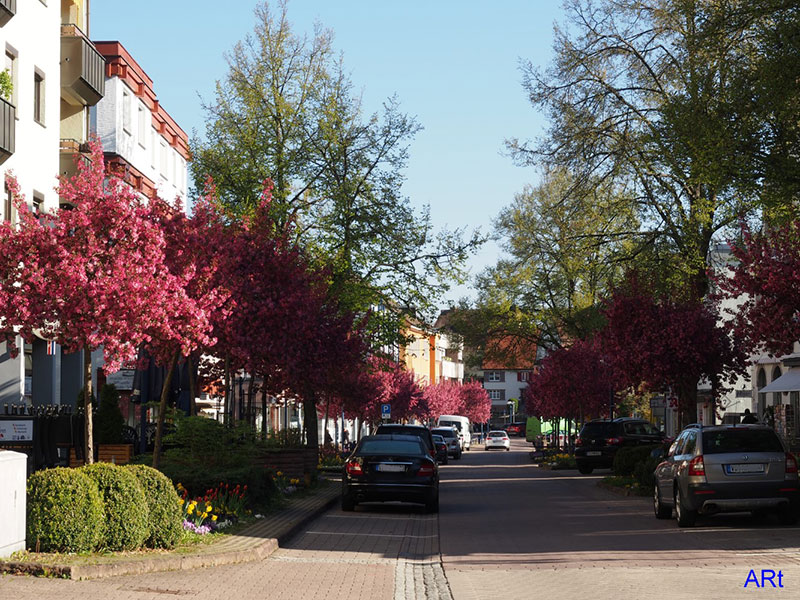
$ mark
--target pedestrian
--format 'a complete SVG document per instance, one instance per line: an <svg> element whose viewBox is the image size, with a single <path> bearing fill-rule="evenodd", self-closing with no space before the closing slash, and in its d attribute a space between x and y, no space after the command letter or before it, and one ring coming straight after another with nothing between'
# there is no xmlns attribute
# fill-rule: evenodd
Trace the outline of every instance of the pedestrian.
<svg viewBox="0 0 800 600"><path fill-rule="evenodd" d="M758 423L756 416L752 414L750 410L746 408L743 415L741 419L741 424L754 424Z"/></svg>

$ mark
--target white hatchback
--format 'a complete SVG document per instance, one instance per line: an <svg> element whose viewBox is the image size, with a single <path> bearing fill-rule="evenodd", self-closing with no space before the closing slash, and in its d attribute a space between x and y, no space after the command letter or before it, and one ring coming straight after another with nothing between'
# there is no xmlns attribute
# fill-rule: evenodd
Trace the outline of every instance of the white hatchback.
<svg viewBox="0 0 800 600"><path fill-rule="evenodd" d="M491 431L487 434L485 442L485 450L488 450L492 448L504 448L506 451L510 450L510 439L506 431L497 430L495 431Z"/></svg>

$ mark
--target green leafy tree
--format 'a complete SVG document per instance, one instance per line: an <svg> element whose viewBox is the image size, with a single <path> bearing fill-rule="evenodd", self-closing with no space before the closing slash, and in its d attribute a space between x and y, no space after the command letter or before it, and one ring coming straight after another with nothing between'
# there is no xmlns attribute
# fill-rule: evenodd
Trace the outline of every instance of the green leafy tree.
<svg viewBox="0 0 800 600"><path fill-rule="evenodd" d="M290 221L296 222L295 235L317 260L331 267L332 289L347 310L363 312L379 304L389 309L372 312L369 327L378 344L398 336L405 315L432 317L437 302L452 281L464 282L464 261L483 240L477 233L464 240L464 231L434 233L428 209L416 212L401 192L409 144L420 128L416 120L402 113L395 98L388 98L381 113L365 117L360 100L332 48L332 33L317 27L311 38L296 35L289 24L285 2L274 13L265 2L257 6L255 29L227 55L229 72L217 85L215 99L205 105L207 116L205 137L193 139L193 172L197 188L208 174L214 178L222 204L232 213L251 213L259 203L265 179L274 182L272 209L278 229Z"/></svg>
<svg viewBox="0 0 800 600"><path fill-rule="evenodd" d="M765 120L769 98L753 96L764 84L754 85L755 74L771 72L760 51L777 35L768 32L788 4L777 0L714 2L693 0L567 0L568 22L555 30L555 58L549 69L542 72L529 63L523 64L524 86L534 105L548 113L552 125L544 138L531 144L512 139L508 144L519 162L558 165L575 174L578 186L594 180L614 184L640 219L641 227L629 235L630 245L659 244L677 258L670 265L672 277L700 300L708 290L706 263L713 238L744 216L754 213L769 170L767 156L785 151L767 133L771 127ZM796 92L798 83L784 76L782 81Z"/></svg>

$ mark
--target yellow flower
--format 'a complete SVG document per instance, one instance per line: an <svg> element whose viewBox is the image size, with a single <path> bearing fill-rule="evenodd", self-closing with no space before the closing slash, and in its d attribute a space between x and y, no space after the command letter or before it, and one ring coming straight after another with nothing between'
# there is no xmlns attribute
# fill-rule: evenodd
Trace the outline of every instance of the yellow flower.
<svg viewBox="0 0 800 600"><path fill-rule="evenodd" d="M193 505L190 504L187 508L187 513L190 514L192 513L194 508Z"/></svg>
<svg viewBox="0 0 800 600"><path fill-rule="evenodd" d="M212 521L217 521L217 517L218 519L217 515L213 515L212 517Z"/></svg>
<svg viewBox="0 0 800 600"><path fill-rule="evenodd" d="M179 505L183 505L184 502L183 499L179 498L177 498L177 502Z"/></svg>
<svg viewBox="0 0 800 600"><path fill-rule="evenodd" d="M208 515L208 513L207 512L203 512L201 516L202 518L206 518Z"/></svg>
<svg viewBox="0 0 800 600"><path fill-rule="evenodd" d="M211 512L212 507L211 507L210 503L209 505L206 505L205 511L207 512Z"/></svg>
<svg viewBox="0 0 800 600"><path fill-rule="evenodd" d="M282 471L277 471L276 475L279 477L282 477L283 475Z"/></svg>

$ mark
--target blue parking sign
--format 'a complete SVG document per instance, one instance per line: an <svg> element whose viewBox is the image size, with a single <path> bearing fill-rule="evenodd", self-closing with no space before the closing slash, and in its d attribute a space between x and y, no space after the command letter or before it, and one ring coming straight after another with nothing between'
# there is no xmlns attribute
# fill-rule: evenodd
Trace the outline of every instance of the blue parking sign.
<svg viewBox="0 0 800 600"><path fill-rule="evenodd" d="M391 417L391 408L390 404L386 403L382 403L384 404L381 404L381 418L384 419L390 419Z"/></svg>

